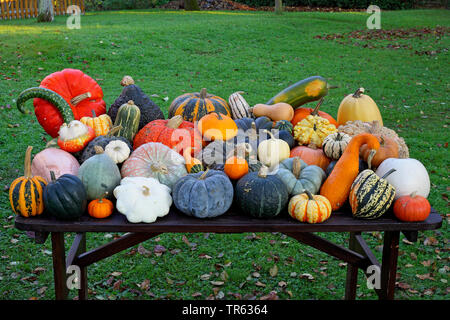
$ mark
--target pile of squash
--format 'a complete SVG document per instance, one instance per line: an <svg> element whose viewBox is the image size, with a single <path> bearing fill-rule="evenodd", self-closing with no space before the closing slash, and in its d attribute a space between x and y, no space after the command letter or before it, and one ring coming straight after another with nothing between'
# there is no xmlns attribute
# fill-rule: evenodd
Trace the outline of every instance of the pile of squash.
<svg viewBox="0 0 450 320"><path fill-rule="evenodd" d="M322 223L346 204L350 207L354 218L373 219L381 217L392 207L397 218L403 221L423 221L431 212L427 198L431 187L426 168L417 160L409 158L406 144L394 131L383 126L381 114L376 104L361 88L344 98L339 107L337 119L319 109L329 89L325 79L319 76L307 78L285 89L265 103L257 103L252 108L239 91L231 94L227 100L205 91L184 94L174 99L169 108L169 119L165 119L162 111L128 75L120 82L124 88L107 113L101 88L93 79L79 70L65 69L45 77L39 87L26 89L17 98L17 107L23 112L26 100L34 98L35 115L45 131L54 138L32 159L32 146L27 147L25 158L25 174L12 182L9 192L11 207L16 214L26 217L37 216L45 212L58 219L75 220L87 213L94 219L108 218L116 210L125 216L130 223L150 223L168 214L172 205L186 215L198 218L213 218L224 214L234 205L239 212L257 218L270 218L284 213L304 223ZM316 108L304 108L305 103L318 101Z"/></svg>

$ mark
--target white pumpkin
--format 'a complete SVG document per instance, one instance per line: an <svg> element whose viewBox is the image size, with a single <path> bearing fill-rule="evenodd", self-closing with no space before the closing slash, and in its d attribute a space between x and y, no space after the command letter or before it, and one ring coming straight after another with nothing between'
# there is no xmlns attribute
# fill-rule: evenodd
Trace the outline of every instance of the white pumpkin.
<svg viewBox="0 0 450 320"><path fill-rule="evenodd" d="M120 185L115 188L113 193L117 200L116 207L119 212L125 215L128 221L132 223L150 223L155 222L158 217L163 217L169 213L172 202L171 192L170 188L153 178L135 177L127 177L122 179Z"/></svg>
<svg viewBox="0 0 450 320"><path fill-rule="evenodd" d="M62 141L65 141L77 139L77 138L87 134L89 129L89 127L81 122L77 120L72 120L69 124L63 123L60 128L58 133Z"/></svg>
<svg viewBox="0 0 450 320"><path fill-rule="evenodd" d="M130 149L126 143L120 140L113 140L107 144L104 151L116 164L121 163L127 159L129 159L128 158L130 154Z"/></svg>
<svg viewBox="0 0 450 320"><path fill-rule="evenodd" d="M262 164L272 169L282 161L290 157L290 148L287 142L283 140L275 138L272 133L267 130L264 130L270 135L270 139L265 140L260 143L258 147L258 157Z"/></svg>
<svg viewBox="0 0 450 320"><path fill-rule="evenodd" d="M427 198L430 191L430 181L428 173L423 164L418 160L411 158L402 159L394 158L388 158L382 162L376 171L376 174L381 177L392 168L397 170L385 178L385 179L394 186L396 192L395 199L398 199L399 197L409 195L414 192L418 192L416 194Z"/></svg>

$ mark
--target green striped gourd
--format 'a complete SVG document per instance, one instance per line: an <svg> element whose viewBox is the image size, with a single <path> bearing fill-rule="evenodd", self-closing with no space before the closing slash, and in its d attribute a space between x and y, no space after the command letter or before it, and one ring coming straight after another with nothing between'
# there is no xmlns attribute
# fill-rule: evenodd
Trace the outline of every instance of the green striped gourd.
<svg viewBox="0 0 450 320"><path fill-rule="evenodd" d="M139 107L135 105L133 101L131 100L121 106L118 111L115 120L114 126L121 126L122 128L113 135L126 138L129 141L133 141L134 136L135 136L139 129L139 124L141 113Z"/></svg>

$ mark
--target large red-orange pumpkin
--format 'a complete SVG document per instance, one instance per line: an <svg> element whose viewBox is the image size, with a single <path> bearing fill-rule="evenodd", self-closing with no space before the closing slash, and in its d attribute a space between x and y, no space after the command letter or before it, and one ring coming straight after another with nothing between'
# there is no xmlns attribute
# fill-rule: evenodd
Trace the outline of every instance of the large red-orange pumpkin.
<svg viewBox="0 0 450 320"><path fill-rule="evenodd" d="M144 144L150 142L159 142L173 149L182 155L183 155L183 150L189 147L192 149L191 155L193 155L193 149L201 149L202 145L202 140L200 134L192 122L186 121L183 120L182 116L178 115L168 120L164 120L160 119L152 121L143 127L136 135L133 142L133 148L135 149Z"/></svg>
<svg viewBox="0 0 450 320"><path fill-rule="evenodd" d="M41 82L40 87L49 89L59 94L71 107L75 120L78 120L86 116L91 117L93 110L98 117L106 112L106 105L103 99L103 91L96 81L81 71L76 69L65 69L61 71L55 72L45 77ZM44 129L51 137L58 137L58 131L63 122L63 118L57 108L49 102L40 98L34 98L33 103L36 117L38 121Z"/></svg>
<svg viewBox="0 0 450 320"><path fill-rule="evenodd" d="M309 115L317 115L328 120L330 123L336 126L336 128L338 127L338 123L337 122L332 116L325 112L321 111L319 111L320 105L322 104L323 100L322 98L313 110L313 108L297 108L294 112L294 116L291 121L294 127L299 122L305 118Z"/></svg>
<svg viewBox="0 0 450 320"><path fill-rule="evenodd" d="M310 145L308 146L297 146L291 150L290 157L300 157L303 161L309 165L315 165L321 167L325 171L332 160L326 156L321 148L318 148L314 145Z"/></svg>

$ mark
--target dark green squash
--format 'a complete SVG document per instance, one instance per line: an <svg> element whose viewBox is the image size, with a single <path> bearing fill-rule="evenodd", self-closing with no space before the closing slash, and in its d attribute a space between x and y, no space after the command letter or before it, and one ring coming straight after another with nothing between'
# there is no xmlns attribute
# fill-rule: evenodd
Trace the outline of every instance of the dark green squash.
<svg viewBox="0 0 450 320"><path fill-rule="evenodd" d="M139 123L141 115L140 110L134 103L135 102L131 100L121 106L118 111L114 122L114 126L119 126L121 127L118 131L114 133L114 136L126 138L129 141L133 141L134 137L139 129Z"/></svg>
<svg viewBox="0 0 450 320"><path fill-rule="evenodd" d="M108 110L108 114L113 122L115 121L119 108L124 104L131 100L133 101L135 105L139 107L141 113L139 123L139 130L143 128L146 124L154 120L159 119L165 119L164 115L159 106L146 95L139 86L136 85L131 77L125 76L122 80L121 85L124 87L120 95L114 102Z"/></svg>
<svg viewBox="0 0 450 320"><path fill-rule="evenodd" d="M271 174L268 174L268 167L262 166L259 172L251 172L247 174L238 181L235 190L236 198L236 203L240 210L246 214L258 218L270 218L276 216L285 209L289 199L288 191L282 180L275 175Z"/></svg>
<svg viewBox="0 0 450 320"><path fill-rule="evenodd" d="M327 177L328 177L334 168L338 160L332 160L326 169L325 172ZM361 158L359 158L359 172L360 174L363 170L368 169L368 164Z"/></svg>
<svg viewBox="0 0 450 320"><path fill-rule="evenodd" d="M50 172L52 181L45 187L43 194L43 198L45 210L57 219L66 220L75 220L82 216L86 209L88 201L86 191L82 182L77 176L69 174L65 174L56 179L53 171Z"/></svg>
<svg viewBox="0 0 450 320"><path fill-rule="evenodd" d="M296 146L296 142L294 138L290 132L286 130L278 130L280 131L275 131L274 137L280 139L284 141L288 144L290 149L294 148Z"/></svg>

